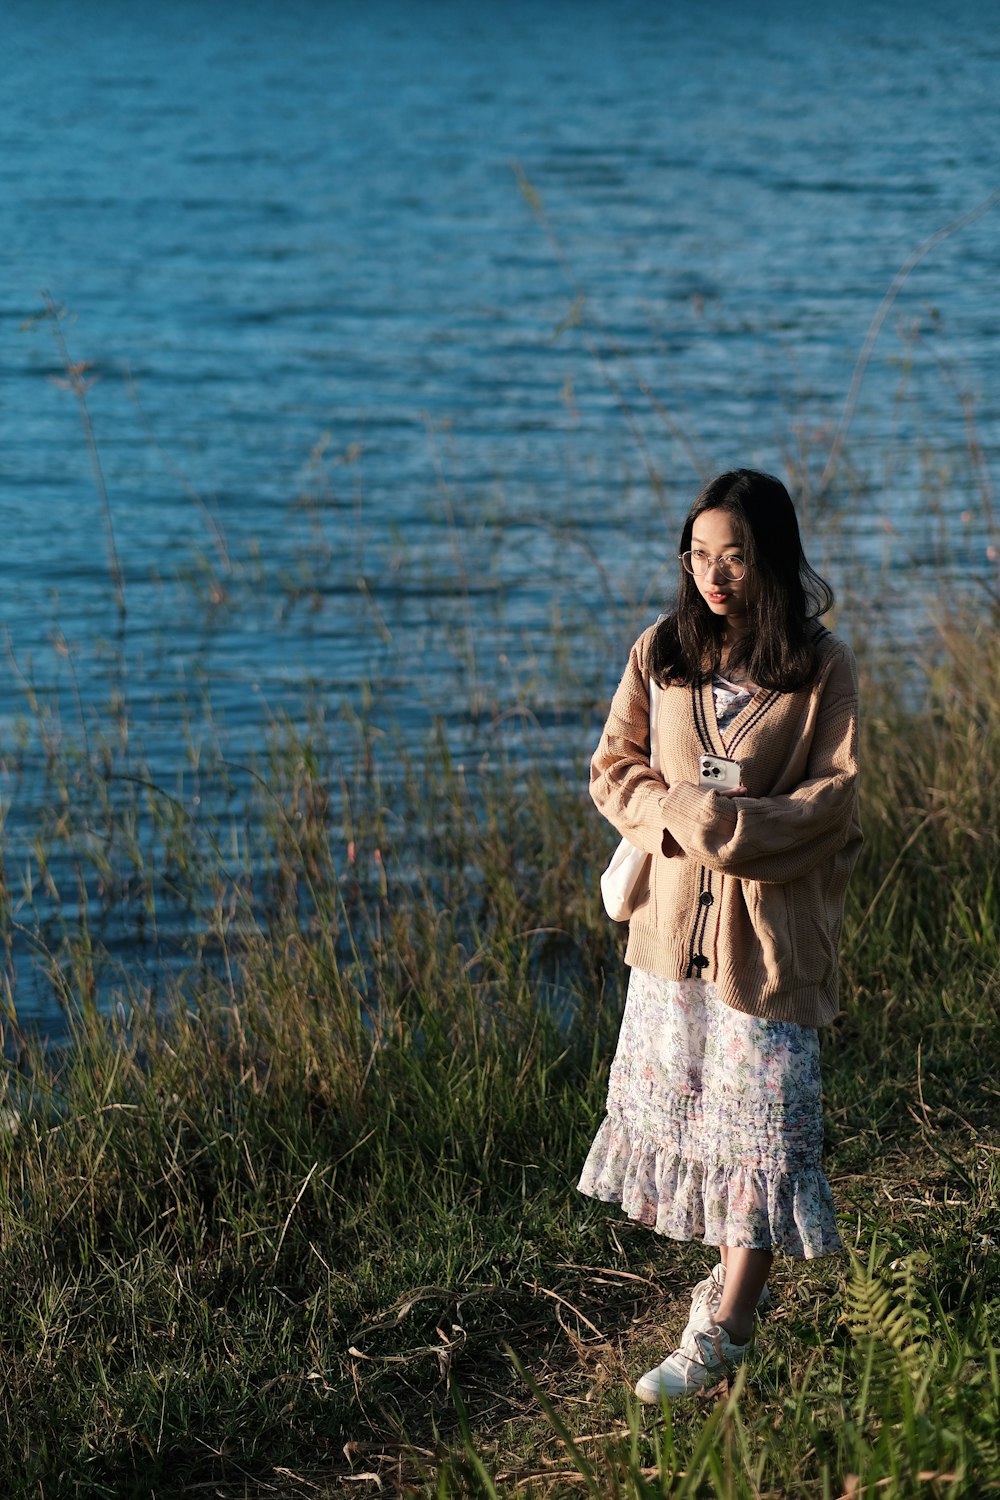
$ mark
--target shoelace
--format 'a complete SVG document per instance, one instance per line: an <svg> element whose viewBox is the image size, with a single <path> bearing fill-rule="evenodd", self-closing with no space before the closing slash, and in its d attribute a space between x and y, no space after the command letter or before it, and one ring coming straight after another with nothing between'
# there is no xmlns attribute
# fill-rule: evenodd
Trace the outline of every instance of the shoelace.
<svg viewBox="0 0 1000 1500"><path fill-rule="evenodd" d="M710 1372L728 1370L728 1363L723 1353L721 1343L721 1332L693 1331L672 1357L679 1357L686 1360L693 1366L701 1366ZM689 1352L693 1347L694 1353Z"/></svg>
<svg viewBox="0 0 1000 1500"><path fill-rule="evenodd" d="M691 1317L701 1313L706 1307L717 1295L721 1297L722 1288L711 1276L699 1284L692 1299L691 1308Z"/></svg>

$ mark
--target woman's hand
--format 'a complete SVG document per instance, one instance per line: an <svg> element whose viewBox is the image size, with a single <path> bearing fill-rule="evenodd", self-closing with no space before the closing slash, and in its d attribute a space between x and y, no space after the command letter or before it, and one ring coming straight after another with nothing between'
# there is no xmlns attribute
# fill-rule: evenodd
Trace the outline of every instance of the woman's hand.
<svg viewBox="0 0 1000 1500"><path fill-rule="evenodd" d="M747 789L743 785L732 788L716 788L717 794L723 796L736 798L737 797L744 797L748 795Z"/></svg>

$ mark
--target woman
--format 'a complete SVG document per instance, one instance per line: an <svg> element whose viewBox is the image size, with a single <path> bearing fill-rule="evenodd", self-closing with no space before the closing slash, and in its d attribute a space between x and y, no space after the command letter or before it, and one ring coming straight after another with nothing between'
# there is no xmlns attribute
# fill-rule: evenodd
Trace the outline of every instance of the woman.
<svg viewBox="0 0 1000 1500"><path fill-rule="evenodd" d="M862 841L857 815L857 681L852 654L817 621L832 604L832 593L805 560L792 501L779 479L745 468L718 476L701 492L683 525L677 607L636 641L591 766L591 793L598 808L632 843L652 855L648 893L631 914L626 958L632 970L604 1120L585 1164L579 1188L672 1238L719 1245L720 1262L694 1292L689 1320L673 1352L639 1380L635 1393L650 1404L695 1392L744 1361L776 1248L799 1258L826 1255L840 1248L832 1197L821 1167L822 1130L817 1029L837 1013L837 956L846 884ZM658 682L658 768L650 769L649 677Z"/></svg>

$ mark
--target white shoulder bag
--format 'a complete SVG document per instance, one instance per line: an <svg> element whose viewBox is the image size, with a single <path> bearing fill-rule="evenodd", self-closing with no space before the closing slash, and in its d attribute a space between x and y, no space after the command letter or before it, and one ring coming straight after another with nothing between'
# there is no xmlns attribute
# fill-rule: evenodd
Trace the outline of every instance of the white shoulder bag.
<svg viewBox="0 0 1000 1500"><path fill-rule="evenodd" d="M651 855L635 847L627 838L623 837L615 850L610 862L600 879L603 901L607 914L615 921L626 921L648 891L651 862ZM656 726L656 714L661 690L650 676L649 695L650 768L659 770Z"/></svg>

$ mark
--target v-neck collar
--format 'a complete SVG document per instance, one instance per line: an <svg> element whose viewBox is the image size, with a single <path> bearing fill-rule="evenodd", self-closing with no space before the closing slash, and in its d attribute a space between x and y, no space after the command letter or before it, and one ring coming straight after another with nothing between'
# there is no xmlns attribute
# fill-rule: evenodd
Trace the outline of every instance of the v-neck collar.
<svg viewBox="0 0 1000 1500"><path fill-rule="evenodd" d="M736 743L751 726L759 712L763 711L777 695L759 687L755 689L748 701L728 725L725 734L719 729L715 706L712 678L706 678L695 691L694 697L696 726L707 753L713 753L728 757Z"/></svg>
<svg viewBox="0 0 1000 1500"><path fill-rule="evenodd" d="M706 724L713 743L713 750L708 753L728 754L728 742L749 712L759 694L759 688L729 724L725 733L719 728L714 695L714 680L708 677L701 685L702 721Z"/></svg>
<svg viewBox="0 0 1000 1500"><path fill-rule="evenodd" d="M720 754L727 758L733 758L740 743L755 730L765 715L784 695L780 691L757 687L746 704L728 725L724 735L719 728L715 707L712 676L690 687L693 719L699 740L705 753ZM814 638L817 642L830 633L817 621Z"/></svg>

